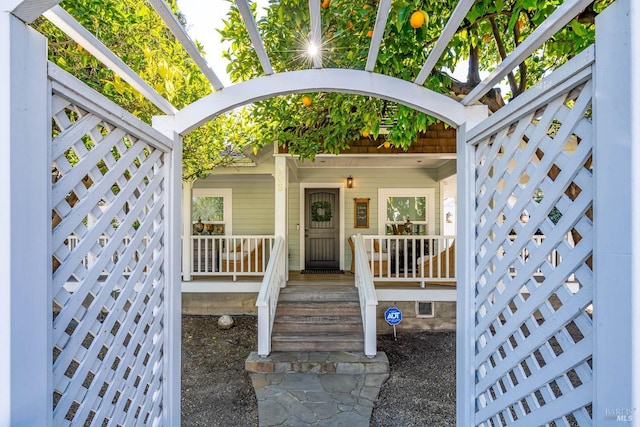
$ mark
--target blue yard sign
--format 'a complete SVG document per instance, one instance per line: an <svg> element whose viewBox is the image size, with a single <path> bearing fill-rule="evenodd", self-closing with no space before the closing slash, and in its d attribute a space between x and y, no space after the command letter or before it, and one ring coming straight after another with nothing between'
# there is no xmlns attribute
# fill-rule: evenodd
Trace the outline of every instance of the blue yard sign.
<svg viewBox="0 0 640 427"><path fill-rule="evenodd" d="M398 324L402 321L402 313L398 308L394 307L389 307L385 312L385 319L387 323L393 326L397 325Z"/></svg>

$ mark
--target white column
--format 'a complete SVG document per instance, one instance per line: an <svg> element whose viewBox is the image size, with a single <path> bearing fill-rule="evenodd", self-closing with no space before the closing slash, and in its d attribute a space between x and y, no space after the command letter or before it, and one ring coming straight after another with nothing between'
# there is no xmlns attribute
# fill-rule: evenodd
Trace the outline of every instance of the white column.
<svg viewBox="0 0 640 427"><path fill-rule="evenodd" d="M274 233L276 237L281 236L284 241L284 255L279 262L285 263L281 271L285 271L288 279L288 241L287 237L288 211L287 207L288 199L288 173L286 157L276 155L275 160L275 222Z"/></svg>
<svg viewBox="0 0 640 427"><path fill-rule="evenodd" d="M180 268L181 248L182 156L182 141L178 134L169 129L171 122L153 119L154 127L174 141L173 150L165 155L165 163L168 167L164 188L165 204L165 288L164 292L165 300L165 319L163 332L165 345L164 355L163 408L163 425L169 426L180 425L181 415L181 283Z"/></svg>
<svg viewBox="0 0 640 427"><path fill-rule="evenodd" d="M7 12L0 12L0 286L0 425L52 426L52 361L51 324L52 320L50 239L51 233L51 209L48 197L51 183L49 152L51 135L50 124L46 39Z"/></svg>
<svg viewBox="0 0 640 427"><path fill-rule="evenodd" d="M191 281L192 279L193 252L192 247L192 213L192 191L194 181L182 181L182 265L182 277L183 281Z"/></svg>
<svg viewBox="0 0 640 427"><path fill-rule="evenodd" d="M594 370L594 424L598 426L640 425L640 140L640 32L637 27L640 17L638 1L619 0L610 6L597 18L594 113L596 138L594 149L594 174L595 182L594 215L595 246L594 259L594 324L595 342L593 366Z"/></svg>
<svg viewBox="0 0 640 427"><path fill-rule="evenodd" d="M475 231L475 176L474 147L466 143L466 124L457 129L457 191L458 211L455 217L457 226L457 243L458 247L456 265L457 289L457 332L456 337L457 353L457 381L457 425L462 426L475 425L475 371L474 360L475 350L474 327L475 311L474 290L475 284L474 277Z"/></svg>

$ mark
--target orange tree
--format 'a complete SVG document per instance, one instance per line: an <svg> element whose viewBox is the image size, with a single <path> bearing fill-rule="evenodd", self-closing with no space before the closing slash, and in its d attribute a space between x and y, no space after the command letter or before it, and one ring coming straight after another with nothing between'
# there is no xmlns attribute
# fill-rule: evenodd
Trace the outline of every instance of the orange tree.
<svg viewBox="0 0 640 427"><path fill-rule="evenodd" d="M179 109L210 93L211 89L208 82L155 12L144 0L125 0L115 1L93 0L68 0L61 3L63 8L121 58L159 93ZM152 116L164 114L139 93L102 64L82 47L58 30L45 19L40 17L33 26L48 37L49 55L52 61L116 103L122 106L145 122L150 123ZM203 176L218 166L233 163L242 147L230 143L254 139L248 135L252 127L242 124L247 122L246 111L237 111L210 121L186 135L183 141L183 179L192 179ZM177 9L176 1L168 2L181 22L187 24Z"/></svg>
<svg viewBox="0 0 640 427"><path fill-rule="evenodd" d="M363 134L377 138L382 126L388 129L387 140L393 145L406 148L435 119L401 105L369 97L332 93L305 94L312 101L309 106L300 95L282 96L258 102L251 109L251 117L261 137L252 143L259 146L265 141L274 141L304 158L313 158L318 152L337 153ZM478 0L462 22L447 49L426 81L425 86L437 92L458 96L467 94L481 81L480 70L489 71L530 34L561 4L562 0ZM440 34L457 2L449 0L395 0L391 11L374 71L410 81L414 79ZM378 4L376 0L333 0L321 3L323 67L364 69ZM267 8L265 17L259 20L258 25L275 72L309 68L312 62L305 53L305 42L310 35L308 2L304 0L273 0ZM516 97L546 73L574 56L594 41L594 17L613 0L597 0L508 76L509 97ZM224 55L230 62L228 70L235 83L262 75L259 62L237 9L232 6L220 35L231 46ZM505 104L499 89L494 88L480 100L494 112ZM467 65L467 79L459 82L450 73L465 61Z"/></svg>

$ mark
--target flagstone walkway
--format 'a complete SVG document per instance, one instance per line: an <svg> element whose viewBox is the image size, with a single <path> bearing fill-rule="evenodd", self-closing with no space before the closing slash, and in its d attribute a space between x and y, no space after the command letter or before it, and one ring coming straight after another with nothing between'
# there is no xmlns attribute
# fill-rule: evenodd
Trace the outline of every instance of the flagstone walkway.
<svg viewBox="0 0 640 427"><path fill-rule="evenodd" d="M245 362L245 368L249 373L257 396L259 425L264 427L275 426L337 426L362 427L369 426L370 417L381 386L389 375L389 363L385 353L379 351L375 358L366 358L363 353L339 352L275 352L265 359L252 352Z"/></svg>

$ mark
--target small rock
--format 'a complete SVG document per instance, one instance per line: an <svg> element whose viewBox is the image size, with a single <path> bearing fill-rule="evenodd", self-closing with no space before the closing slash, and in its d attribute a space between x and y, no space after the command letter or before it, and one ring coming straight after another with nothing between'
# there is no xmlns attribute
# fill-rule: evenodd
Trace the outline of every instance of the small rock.
<svg viewBox="0 0 640 427"><path fill-rule="evenodd" d="M234 324L233 318L231 316L227 315L222 315L218 320L218 328L224 330L230 329Z"/></svg>

